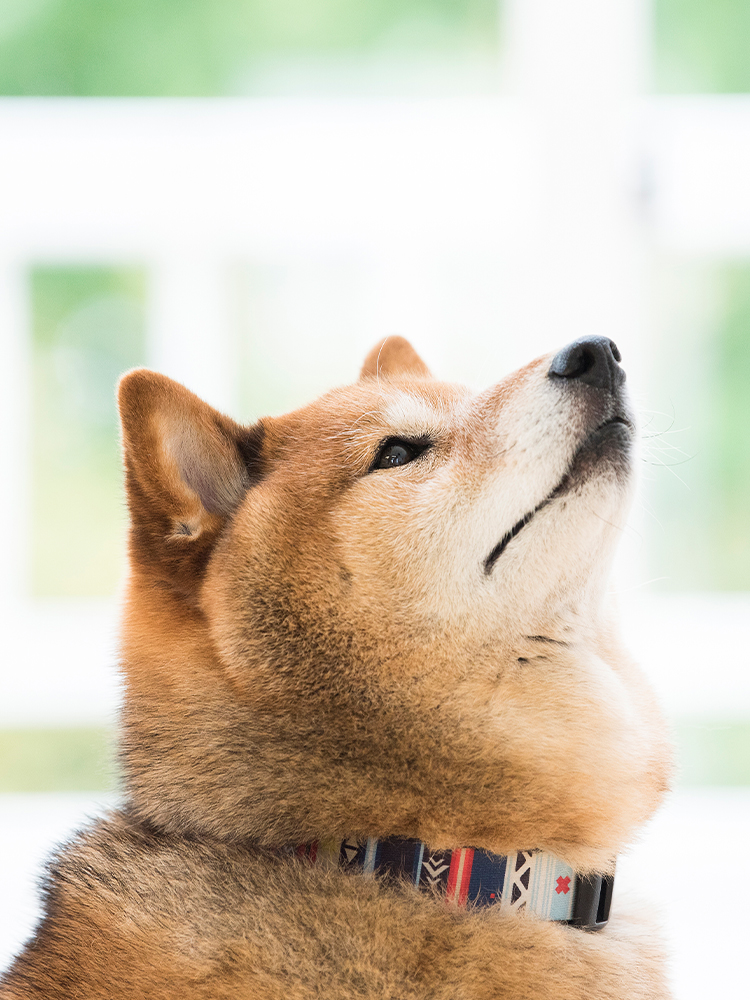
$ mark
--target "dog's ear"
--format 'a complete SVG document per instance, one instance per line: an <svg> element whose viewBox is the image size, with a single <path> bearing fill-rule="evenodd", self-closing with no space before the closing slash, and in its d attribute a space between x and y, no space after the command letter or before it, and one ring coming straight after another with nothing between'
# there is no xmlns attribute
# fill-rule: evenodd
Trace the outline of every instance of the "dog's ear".
<svg viewBox="0 0 750 1000"><path fill-rule="evenodd" d="M142 369L130 372L121 378L118 391L128 505L131 517L130 556L137 566L168 580L185 593L193 592L219 533L253 482L261 476L262 425L246 429L218 412L181 385L160 374Z"/></svg>
<svg viewBox="0 0 750 1000"><path fill-rule="evenodd" d="M406 376L415 377L430 377L430 372L428 368L411 345L405 338L398 336L391 336L378 343L369 353L366 358L360 374L360 380L381 376L392 377Z"/></svg>

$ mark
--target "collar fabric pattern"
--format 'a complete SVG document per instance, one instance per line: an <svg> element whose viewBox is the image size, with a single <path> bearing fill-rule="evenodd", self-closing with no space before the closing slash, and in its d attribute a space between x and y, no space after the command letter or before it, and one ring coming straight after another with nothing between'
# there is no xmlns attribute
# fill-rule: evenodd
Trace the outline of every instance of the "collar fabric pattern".
<svg viewBox="0 0 750 1000"><path fill-rule="evenodd" d="M572 868L549 853L538 850L521 851L504 857L474 847L432 852L422 841L398 838L378 839L371 838L365 841L346 839L342 841L316 842L298 847L296 853L310 861L388 879L407 881L424 890L438 893L457 905L498 906L506 912L528 910L543 919L566 922L588 930L599 930L608 920L613 884L613 877L580 877Z"/></svg>

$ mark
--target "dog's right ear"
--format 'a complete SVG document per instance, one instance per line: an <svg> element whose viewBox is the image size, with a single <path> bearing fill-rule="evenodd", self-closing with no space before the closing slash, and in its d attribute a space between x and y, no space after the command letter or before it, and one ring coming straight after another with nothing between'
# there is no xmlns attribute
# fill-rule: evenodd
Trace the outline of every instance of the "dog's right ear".
<svg viewBox="0 0 750 1000"><path fill-rule="evenodd" d="M390 377L408 376L415 377L430 377L430 372L427 366L407 340L400 336L390 336L379 342L369 353L366 358L360 374L361 381L369 378L385 376Z"/></svg>
<svg viewBox="0 0 750 1000"><path fill-rule="evenodd" d="M183 386L158 373L139 368L121 377L118 392L128 504L131 518L130 553L135 565L170 582L187 595L195 591L216 539L250 487L261 475L262 424L246 429L215 410Z"/></svg>

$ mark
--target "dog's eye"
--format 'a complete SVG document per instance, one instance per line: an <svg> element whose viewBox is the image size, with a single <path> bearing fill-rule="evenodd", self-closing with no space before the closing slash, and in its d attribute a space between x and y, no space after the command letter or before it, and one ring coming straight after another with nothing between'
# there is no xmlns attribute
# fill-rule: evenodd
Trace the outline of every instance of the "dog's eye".
<svg viewBox="0 0 750 1000"><path fill-rule="evenodd" d="M416 458L430 446L428 441L410 441L398 438L388 438L381 446L371 467L370 471L393 468L407 464Z"/></svg>

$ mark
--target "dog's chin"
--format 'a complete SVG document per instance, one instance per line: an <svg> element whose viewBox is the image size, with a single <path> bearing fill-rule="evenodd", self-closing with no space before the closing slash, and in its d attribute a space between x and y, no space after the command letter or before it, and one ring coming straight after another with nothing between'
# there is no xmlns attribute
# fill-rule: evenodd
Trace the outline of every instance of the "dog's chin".
<svg viewBox="0 0 750 1000"><path fill-rule="evenodd" d="M590 480L605 474L616 479L624 486L629 480L632 470L632 450L634 427L631 421L623 415L618 415L600 425L586 437L575 453L565 474L552 491L534 508L525 514L503 537L485 559L484 568L485 574L489 574L500 557L511 542L533 519L538 512L558 499L577 491Z"/></svg>
<svg viewBox="0 0 750 1000"><path fill-rule="evenodd" d="M576 452L567 471L560 482L546 499L535 509L537 510L561 496L573 492L591 478L605 474L613 475L624 483L630 478L632 467L632 450L634 431L633 423L624 416L617 416L607 421L595 429L583 442Z"/></svg>

